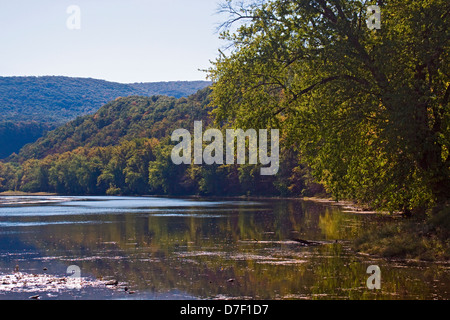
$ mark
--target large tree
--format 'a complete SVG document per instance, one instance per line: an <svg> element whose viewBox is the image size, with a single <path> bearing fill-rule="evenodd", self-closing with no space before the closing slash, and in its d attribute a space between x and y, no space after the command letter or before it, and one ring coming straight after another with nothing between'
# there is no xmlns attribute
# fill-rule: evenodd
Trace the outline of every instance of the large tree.
<svg viewBox="0 0 450 320"><path fill-rule="evenodd" d="M373 1L339 0L269 0L247 5L236 6L232 1L225 2L221 10L232 14L224 27L239 23L234 32L228 27L221 35L231 43L228 53L221 54L209 71L213 84L213 100L217 123L229 122L244 128L279 127L282 131L284 143L297 147L317 178L338 198L354 198L384 209L410 211L417 208L429 207L447 200L450 192L449 74L450 4L447 0L395 0ZM369 5L377 5L381 10L381 29L372 29L366 22Z"/></svg>

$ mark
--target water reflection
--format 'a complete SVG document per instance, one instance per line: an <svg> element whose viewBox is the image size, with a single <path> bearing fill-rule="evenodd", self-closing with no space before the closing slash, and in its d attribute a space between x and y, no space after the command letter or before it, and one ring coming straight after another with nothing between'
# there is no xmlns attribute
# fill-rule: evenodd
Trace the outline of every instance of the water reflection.
<svg viewBox="0 0 450 320"><path fill-rule="evenodd" d="M356 255L349 250L348 242L365 228L377 226L377 217L343 212L339 207L307 201L281 200L252 202L120 197L85 197L66 200L60 203L0 207L0 273L11 272L18 263L22 271L37 272L46 267L49 272L60 273L69 265L78 265L84 274L103 279L116 279L136 291L136 297L165 298L189 297L202 299L217 298L286 299L411 299L449 298L450 271L446 265L417 264L372 260ZM373 263L379 265L382 271L382 289L377 291L368 290L366 268ZM321 242L318 246L304 247L293 239L305 239ZM105 293L98 291L97 298L111 298Z"/></svg>

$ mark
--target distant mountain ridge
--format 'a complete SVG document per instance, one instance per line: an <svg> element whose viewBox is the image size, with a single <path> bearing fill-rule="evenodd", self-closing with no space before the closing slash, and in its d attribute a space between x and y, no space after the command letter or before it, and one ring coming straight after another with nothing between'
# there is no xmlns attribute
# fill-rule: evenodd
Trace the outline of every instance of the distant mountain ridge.
<svg viewBox="0 0 450 320"><path fill-rule="evenodd" d="M209 81L181 81L138 83L124 84L89 78L77 78L58 76L43 76L41 77L0 77L0 159L8 156L14 152L18 152L25 144L33 142L50 130L81 116L95 113L104 105L120 97L141 96L147 97L156 96L167 96L176 98L187 97L210 85Z"/></svg>
<svg viewBox="0 0 450 320"><path fill-rule="evenodd" d="M119 97L165 95L177 98L186 97L211 84L207 81L181 81L140 83L124 84L89 78L77 78L58 76L43 76L41 77L0 77L0 107L1 121L31 121L56 123L62 123L72 120L78 116L96 112L103 105Z"/></svg>

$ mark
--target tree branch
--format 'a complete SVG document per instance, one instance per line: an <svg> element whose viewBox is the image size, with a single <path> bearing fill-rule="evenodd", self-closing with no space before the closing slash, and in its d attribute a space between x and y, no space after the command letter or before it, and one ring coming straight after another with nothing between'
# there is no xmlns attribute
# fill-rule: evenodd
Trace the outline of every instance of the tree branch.
<svg viewBox="0 0 450 320"><path fill-rule="evenodd" d="M291 90L290 90L293 95L293 97L291 101L292 102L296 100L301 96L311 91L318 86L320 86L333 81L340 79L346 79L357 82L364 85L369 85L369 82L367 80L358 78L350 75L341 75L337 76L334 76L325 78L318 82L304 89L297 93L296 93ZM284 111L287 109L287 105L286 107L281 108L274 113L273 112L273 116L275 116Z"/></svg>

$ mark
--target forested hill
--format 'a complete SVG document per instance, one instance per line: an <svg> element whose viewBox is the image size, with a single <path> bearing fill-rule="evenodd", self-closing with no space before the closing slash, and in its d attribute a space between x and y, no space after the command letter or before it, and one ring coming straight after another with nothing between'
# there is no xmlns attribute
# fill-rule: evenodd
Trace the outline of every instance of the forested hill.
<svg viewBox="0 0 450 320"><path fill-rule="evenodd" d="M76 78L47 76L45 77L0 77L0 159L8 156L14 152L18 152L25 144L35 141L49 130L53 129L79 116L93 113L106 103L119 97L165 95L177 98L188 96L209 85L208 81L183 81L123 84L87 78Z"/></svg>
<svg viewBox="0 0 450 320"><path fill-rule="evenodd" d="M192 126L194 120L207 120L209 109L208 105L210 88L206 88L186 98L176 98L165 96L156 96L150 97L134 96L115 99L102 107L94 114L80 117L48 133L34 143L27 145L20 151L18 159L22 160L34 158L39 159L52 154L61 153L74 150L78 147L103 147L117 144L124 140L130 140L136 138L155 138L159 139L170 136L172 131L181 127Z"/></svg>
<svg viewBox="0 0 450 320"><path fill-rule="evenodd" d="M235 164L219 165L174 164L170 157L174 144L170 138L174 130L184 128L192 132L195 120L202 120L204 128L211 125L211 88L205 88L186 98L176 98L164 96L143 97L137 96L118 98L101 107L95 114L82 116L48 133L37 141L24 147L19 154L9 158L9 162L0 161L0 192L11 190L29 192L48 192L62 194L104 194L115 195L119 194L218 195L241 195L290 196L302 194L310 196L322 191L321 187L312 181L307 168L300 164L298 155L292 149L281 151L280 170L276 176L260 176L260 165L239 165Z"/></svg>
<svg viewBox="0 0 450 320"><path fill-rule="evenodd" d="M170 81L172 82L142 83L136 83L128 84L128 86L140 92L140 95L147 96L164 95L177 98L186 97L212 84L211 82L205 81Z"/></svg>
<svg viewBox="0 0 450 320"><path fill-rule="evenodd" d="M130 84L123 84L88 78L77 78L53 76L46 76L42 77L0 77L0 112L2 121L21 121L54 122L63 123L73 119L77 116L95 112L104 104L119 97L138 95L146 96L161 95L166 95L178 98L190 95L209 85L207 81L138 83Z"/></svg>

